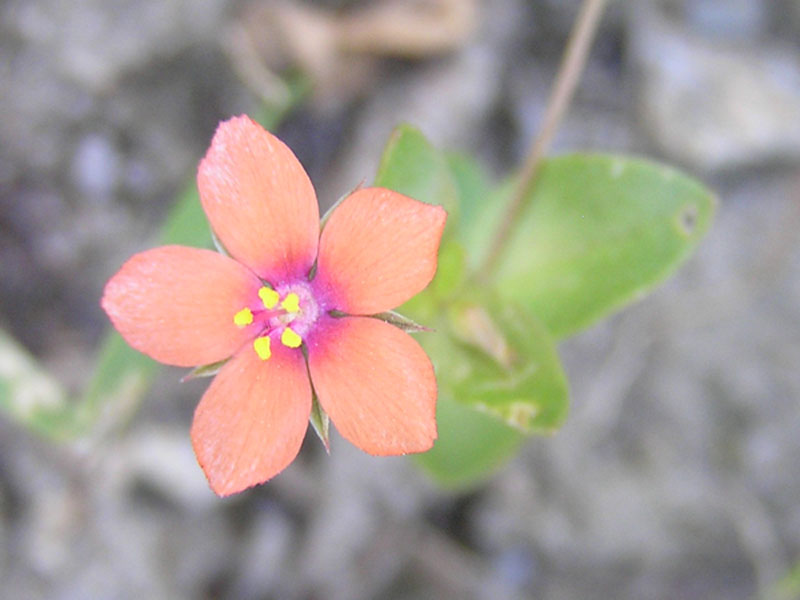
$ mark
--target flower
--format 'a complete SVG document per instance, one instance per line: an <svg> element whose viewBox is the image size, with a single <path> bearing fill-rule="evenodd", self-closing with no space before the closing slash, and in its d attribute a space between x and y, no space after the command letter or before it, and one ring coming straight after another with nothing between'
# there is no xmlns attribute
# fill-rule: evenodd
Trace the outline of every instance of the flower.
<svg viewBox="0 0 800 600"><path fill-rule="evenodd" d="M198 170L200 201L216 236L229 255L183 246L165 246L135 254L107 283L101 303L116 329L131 346L163 363L179 366L207 365L227 359L196 407L191 432L193 447L213 491L224 497L270 479L290 464L300 450L312 408L312 393L343 437L372 455L393 455L426 451L436 438L435 407L437 391L433 367L419 344L405 332L375 316L401 304L426 287L436 270L438 248L446 218L445 210L382 188L359 189L340 201L321 230L315 190L301 164L285 144L243 115L221 123Z"/></svg>

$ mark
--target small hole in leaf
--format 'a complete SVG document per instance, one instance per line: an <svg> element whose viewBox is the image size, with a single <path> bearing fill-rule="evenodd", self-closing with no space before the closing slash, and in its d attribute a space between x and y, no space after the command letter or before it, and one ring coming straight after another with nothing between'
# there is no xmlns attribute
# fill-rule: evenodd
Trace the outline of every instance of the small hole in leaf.
<svg viewBox="0 0 800 600"><path fill-rule="evenodd" d="M697 205L691 204L689 205L683 206L678 216L678 223L680 231L688 237L693 234L697 225L698 215Z"/></svg>

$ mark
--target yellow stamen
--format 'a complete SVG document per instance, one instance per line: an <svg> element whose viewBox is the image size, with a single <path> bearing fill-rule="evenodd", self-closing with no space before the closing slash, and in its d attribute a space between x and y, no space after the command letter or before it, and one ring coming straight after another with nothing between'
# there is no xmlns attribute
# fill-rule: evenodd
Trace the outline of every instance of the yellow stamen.
<svg viewBox="0 0 800 600"><path fill-rule="evenodd" d="M259 289L258 294L259 297L262 301L266 309L270 309L274 308L277 304L279 300L279 294L274 290L268 287L264 286Z"/></svg>
<svg viewBox="0 0 800 600"><path fill-rule="evenodd" d="M286 327L283 332L281 336L281 342L286 346L290 348L298 348L302 343L302 338L294 331L290 327Z"/></svg>
<svg viewBox="0 0 800 600"><path fill-rule="evenodd" d="M297 294L291 291L284 299L281 304L281 307L289 313L295 313L299 312L299 298Z"/></svg>
<svg viewBox="0 0 800 600"><path fill-rule="evenodd" d="M269 359L271 355L270 345L271 339L267 336L262 336L264 337L259 337L254 340L253 345L255 351L261 360L265 361Z"/></svg>
<svg viewBox="0 0 800 600"><path fill-rule="evenodd" d="M254 319L252 312L249 308L245 307L236 313L233 318L234 324L239 327L244 327L252 323Z"/></svg>

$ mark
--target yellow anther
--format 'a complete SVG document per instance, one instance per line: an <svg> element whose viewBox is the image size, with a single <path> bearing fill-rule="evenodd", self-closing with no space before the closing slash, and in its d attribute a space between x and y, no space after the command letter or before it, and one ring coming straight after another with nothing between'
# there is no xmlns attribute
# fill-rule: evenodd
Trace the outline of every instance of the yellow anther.
<svg viewBox="0 0 800 600"><path fill-rule="evenodd" d="M236 313L233 318L234 324L239 327L243 327L248 325L252 323L254 319L252 312L249 308L245 307Z"/></svg>
<svg viewBox="0 0 800 600"><path fill-rule="evenodd" d="M297 294L291 291L284 299L281 303L281 307L285 310L290 313L295 313L299 312L299 298Z"/></svg>
<svg viewBox="0 0 800 600"><path fill-rule="evenodd" d="M271 351L270 347L271 339L267 336L262 336L264 337L259 337L254 340L253 345L255 351L261 360L265 361L269 359L271 355Z"/></svg>
<svg viewBox="0 0 800 600"><path fill-rule="evenodd" d="M274 290L268 287L264 286L259 289L258 294L259 297L262 301L266 309L270 309L274 308L277 304L279 300L279 294Z"/></svg>
<svg viewBox="0 0 800 600"><path fill-rule="evenodd" d="M302 343L302 338L294 331L290 327L286 327L283 332L281 336L281 340L282 344L290 348L298 348Z"/></svg>

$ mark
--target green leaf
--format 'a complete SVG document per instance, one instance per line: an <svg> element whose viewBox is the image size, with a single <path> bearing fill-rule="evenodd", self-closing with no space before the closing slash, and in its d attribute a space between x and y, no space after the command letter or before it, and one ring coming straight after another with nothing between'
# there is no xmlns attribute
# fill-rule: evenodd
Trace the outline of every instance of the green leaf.
<svg viewBox="0 0 800 600"><path fill-rule="evenodd" d="M403 304L399 309L402 314L407 315L416 322L435 329L431 324L439 319L445 304L458 296L466 278L466 250L460 242L453 237L448 237L441 242L436 274L426 289Z"/></svg>
<svg viewBox="0 0 800 600"><path fill-rule="evenodd" d="M213 239L207 219L200 203L199 196L195 182L191 181L185 187L178 197L175 204L168 214L161 231L160 239L163 244L173 244L206 248L213 248Z"/></svg>
<svg viewBox="0 0 800 600"><path fill-rule="evenodd" d="M554 346L546 329L522 309L509 304L483 301L465 301L453 304L437 325L437 333L423 336L420 340L435 365L439 389L437 412L438 438L432 450L417 457L418 462L438 482L449 487L462 487L472 485L485 478L515 453L527 434L552 432L563 424L568 408L567 383Z"/></svg>
<svg viewBox="0 0 800 600"><path fill-rule="evenodd" d="M714 196L698 182L670 168L642 160L617 156L576 154L549 159L544 164L528 200L528 208L515 227L494 277L499 293L529 308L559 338L575 332L613 311L639 298L674 271L693 251L710 226L716 204ZM485 223L496 222L498 210L497 206L487 208Z"/></svg>
<svg viewBox="0 0 800 600"><path fill-rule="evenodd" d="M127 409L137 403L148 388L151 380L160 365L148 357L131 348L117 332L110 331L101 347L93 376L83 397L75 406L77 434L87 433L105 410Z"/></svg>
<svg viewBox="0 0 800 600"><path fill-rule="evenodd" d="M467 256L465 247L457 240L451 237L446 239L441 243L438 256L437 272L428 289L430 294L440 301L445 301L457 295L466 277Z"/></svg>
<svg viewBox="0 0 800 600"><path fill-rule="evenodd" d="M482 165L471 157L463 154L453 153L447 153L446 159L455 184L459 201L460 219L465 226L472 226L480 216L483 208L492 193L492 184Z"/></svg>
<svg viewBox="0 0 800 600"><path fill-rule="evenodd" d="M487 414L455 401L441 393L437 405L437 417L438 437L432 449L426 453L415 455L415 460L431 477L441 485L452 488L465 488L479 483L515 454L525 438L524 434Z"/></svg>
<svg viewBox="0 0 800 600"><path fill-rule="evenodd" d="M448 229L454 227L458 217L457 190L448 164L443 154L429 143L420 131L408 125L402 125L395 128L385 148L375 181L376 186L383 187L399 192L417 200L431 204L444 206L448 213Z"/></svg>
<svg viewBox="0 0 800 600"><path fill-rule="evenodd" d="M41 434L53 437L64 437L62 432L72 429L72 416L69 411L69 404L64 389L40 367L32 356L13 340L11 336L0 329L0 408L18 422Z"/></svg>
<svg viewBox="0 0 800 600"><path fill-rule="evenodd" d="M459 402L491 414L525 433L552 433L562 425L568 413L568 386L556 349L546 329L523 309L508 302L477 303L464 302L454 305L449 311L451 331L457 343L450 355L450 361L458 361L443 378L453 397Z"/></svg>

